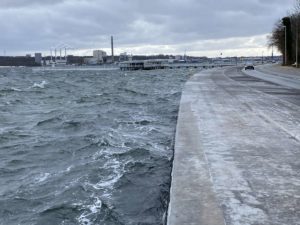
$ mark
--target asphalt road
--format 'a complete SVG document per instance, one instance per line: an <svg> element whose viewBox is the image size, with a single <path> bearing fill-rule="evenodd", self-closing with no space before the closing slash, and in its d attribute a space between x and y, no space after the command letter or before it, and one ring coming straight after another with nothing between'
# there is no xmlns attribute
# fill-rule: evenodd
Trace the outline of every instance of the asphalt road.
<svg viewBox="0 0 300 225"><path fill-rule="evenodd" d="M271 72L271 74L267 74L256 70L252 71L251 70L243 71L239 68L231 68L225 70L225 74L230 78L242 84L267 94L272 95L300 106L300 76L297 75L293 78L291 75L281 76L279 74L275 74Z"/></svg>

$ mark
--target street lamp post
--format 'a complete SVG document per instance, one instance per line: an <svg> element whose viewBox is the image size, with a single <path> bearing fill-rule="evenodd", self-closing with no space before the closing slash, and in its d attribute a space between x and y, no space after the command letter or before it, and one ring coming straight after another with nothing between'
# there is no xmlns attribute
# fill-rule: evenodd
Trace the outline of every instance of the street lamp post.
<svg viewBox="0 0 300 225"><path fill-rule="evenodd" d="M272 43L272 64L274 60L274 45Z"/></svg>
<svg viewBox="0 0 300 225"><path fill-rule="evenodd" d="M50 48L50 56L51 64L53 62L52 53L52 48Z"/></svg>
<svg viewBox="0 0 300 225"><path fill-rule="evenodd" d="M298 29L298 21L297 19L296 28L296 68L298 68L298 36L299 38Z"/></svg>
<svg viewBox="0 0 300 225"><path fill-rule="evenodd" d="M285 34L285 65L287 65L287 30L286 26L284 26Z"/></svg>

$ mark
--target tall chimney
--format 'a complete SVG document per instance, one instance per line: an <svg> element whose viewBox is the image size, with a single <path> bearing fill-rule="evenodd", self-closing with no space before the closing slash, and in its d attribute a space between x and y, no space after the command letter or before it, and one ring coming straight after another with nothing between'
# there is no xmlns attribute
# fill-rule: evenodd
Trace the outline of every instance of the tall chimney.
<svg viewBox="0 0 300 225"><path fill-rule="evenodd" d="M111 49L112 59L112 63L114 63L114 49L113 36L111 36Z"/></svg>

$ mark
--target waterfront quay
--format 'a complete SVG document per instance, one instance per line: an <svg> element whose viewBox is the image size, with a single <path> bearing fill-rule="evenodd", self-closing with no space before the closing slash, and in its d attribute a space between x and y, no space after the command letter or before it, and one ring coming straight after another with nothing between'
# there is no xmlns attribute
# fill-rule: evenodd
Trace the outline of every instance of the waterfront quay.
<svg viewBox="0 0 300 225"><path fill-rule="evenodd" d="M281 79L266 81L261 73L266 73L267 67L259 71L259 78L257 71L244 73L240 68L232 67L205 70L193 76L186 84L182 96L178 118L175 142L175 147L169 208L168 213L168 225L288 225L295 225L300 224L300 103L300 87L290 86L287 83L295 83L292 78L288 81L285 75L285 85L281 84ZM279 77L283 74L277 73Z"/></svg>

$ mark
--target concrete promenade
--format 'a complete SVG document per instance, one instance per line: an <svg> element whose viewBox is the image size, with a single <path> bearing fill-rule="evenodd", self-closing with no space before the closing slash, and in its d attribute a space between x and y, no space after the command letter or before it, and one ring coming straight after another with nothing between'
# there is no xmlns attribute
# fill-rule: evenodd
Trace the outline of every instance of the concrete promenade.
<svg viewBox="0 0 300 225"><path fill-rule="evenodd" d="M300 225L300 105L295 101L287 101L290 93L299 93L290 88L282 95L277 95L284 87L249 77L235 68L220 69L207 70L195 75L187 82L182 96L177 126L170 200L168 215L168 225L284 225Z"/></svg>

